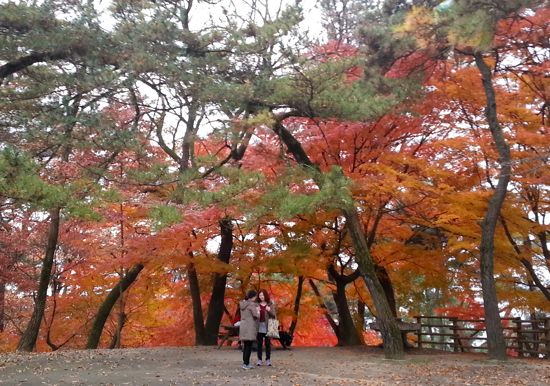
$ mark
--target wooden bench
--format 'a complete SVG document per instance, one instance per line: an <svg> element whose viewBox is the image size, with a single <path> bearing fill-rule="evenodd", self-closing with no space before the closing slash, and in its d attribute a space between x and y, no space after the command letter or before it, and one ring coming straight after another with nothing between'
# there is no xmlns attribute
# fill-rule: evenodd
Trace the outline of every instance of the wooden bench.
<svg viewBox="0 0 550 386"><path fill-rule="evenodd" d="M413 347L408 343L407 336L408 333L414 333L420 331L421 327L420 323L416 323L404 322L398 317L396 320L402 336L404 347L408 348ZM370 329L380 332L380 327L379 322L373 322L369 324Z"/></svg>
<svg viewBox="0 0 550 386"><path fill-rule="evenodd" d="M232 342L237 341L239 341L239 326L229 325L220 325L220 331L218 337L219 340L220 338L220 342L218 346L218 349L220 349L226 341Z"/></svg>

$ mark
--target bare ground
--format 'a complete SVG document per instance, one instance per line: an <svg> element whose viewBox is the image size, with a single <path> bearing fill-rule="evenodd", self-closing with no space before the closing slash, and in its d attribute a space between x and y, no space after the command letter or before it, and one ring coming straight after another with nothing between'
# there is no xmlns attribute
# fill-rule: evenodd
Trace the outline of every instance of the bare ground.
<svg viewBox="0 0 550 386"><path fill-rule="evenodd" d="M0 354L0 385L41 385L137 385L141 386L170 385L378 385L527 385L531 386L550 385L550 360L511 359L505 362L489 361L485 355L447 353L436 350L420 349L408 350L406 359L402 361L385 360L382 349L375 347L345 348L335 347L294 347L289 350L275 349L272 355L273 367L259 367L249 370L242 370L242 354L234 347L225 346L220 350L214 347L173 347L111 350L62 351L51 353L29 354ZM253 351L252 361L257 355Z"/></svg>

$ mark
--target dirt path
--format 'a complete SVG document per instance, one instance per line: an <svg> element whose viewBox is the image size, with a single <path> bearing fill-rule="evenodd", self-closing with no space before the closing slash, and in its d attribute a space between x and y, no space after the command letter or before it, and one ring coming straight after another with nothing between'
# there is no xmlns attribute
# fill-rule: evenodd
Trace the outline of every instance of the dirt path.
<svg viewBox="0 0 550 386"><path fill-rule="evenodd" d="M0 385L27 385L31 386L54 385L137 385L141 386L170 385L366 385L528 385L532 386L550 385L550 360L521 360L511 359L506 363L489 361L483 356L468 354L447 354L430 350L411 350L404 361L393 361L385 360L381 349L369 347L351 349L327 347L296 347L286 351L277 348L272 355L273 367L258 367L248 371L242 369L242 353L233 347L223 347L220 351L212 347L172 347L162 348L107 350L67 351L37 354L0 354Z"/></svg>

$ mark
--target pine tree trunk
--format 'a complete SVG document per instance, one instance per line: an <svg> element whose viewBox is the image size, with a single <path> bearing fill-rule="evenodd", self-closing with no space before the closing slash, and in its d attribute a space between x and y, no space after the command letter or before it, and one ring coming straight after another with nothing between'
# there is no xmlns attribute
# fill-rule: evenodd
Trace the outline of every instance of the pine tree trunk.
<svg viewBox="0 0 550 386"><path fill-rule="evenodd" d="M293 335L297 325L301 299L303 290L303 284L305 280L305 276L300 276L298 279L298 283L296 297L295 297L293 314L292 321L291 325L288 332L292 335Z"/></svg>
<svg viewBox="0 0 550 386"><path fill-rule="evenodd" d="M380 322L380 331L382 336L386 359L404 359L404 347L402 337L399 328L387 299L383 288L376 274L375 266L370 254L359 217L356 208L351 207L343 210L349 232L352 239L355 250L355 259L358 265L361 276L365 282L373 301L377 313L377 317Z"/></svg>
<svg viewBox="0 0 550 386"><path fill-rule="evenodd" d="M99 308L96 317L89 335L85 349L97 349L104 326L109 315L112 309L115 305L118 299L137 278L144 266L140 264L137 264L128 271L125 276L121 278L121 279L110 292Z"/></svg>
<svg viewBox="0 0 550 386"><path fill-rule="evenodd" d="M218 336L220 323L223 317L225 305L224 301L227 278L227 274L216 273L211 297L208 309L208 314L205 326L205 345L217 345ZM227 264L229 263L233 245L233 231L231 218L226 217L220 220L221 239L220 248L218 254L218 260Z"/></svg>
<svg viewBox="0 0 550 386"><path fill-rule="evenodd" d="M42 319L44 315L48 289L58 241L60 221L60 209L55 209L50 212L50 225L49 232L45 254L42 264L40 279L35 300L34 309L29 323L16 347L16 351L28 352L32 352L36 344Z"/></svg>
<svg viewBox="0 0 550 386"><path fill-rule="evenodd" d="M501 210L506 194L511 172L511 158L509 149L498 121L496 100L493 86L491 70L484 61L481 53L474 54L476 63L482 75L482 81L486 97L487 105L485 111L488 123L499 154L501 166L498 183L489 201L486 215L480 223L482 231L480 250L480 259L481 279L483 295L489 355L490 359L507 360L506 348L500 316L494 277L494 237Z"/></svg>

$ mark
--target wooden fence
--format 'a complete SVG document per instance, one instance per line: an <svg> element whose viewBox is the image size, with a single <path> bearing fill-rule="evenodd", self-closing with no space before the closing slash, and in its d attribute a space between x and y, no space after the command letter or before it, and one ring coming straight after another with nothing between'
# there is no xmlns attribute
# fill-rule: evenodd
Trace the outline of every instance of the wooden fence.
<svg viewBox="0 0 550 386"><path fill-rule="evenodd" d="M487 352L485 324L483 319L473 320L464 320L453 317L437 316L416 316L415 318L420 327L416 334L418 339L417 343L419 348L425 347L436 348L457 352ZM550 318L544 318L529 320L523 320L519 318L502 318L503 327L506 344L512 355L516 352L518 357L533 357L550 359Z"/></svg>

